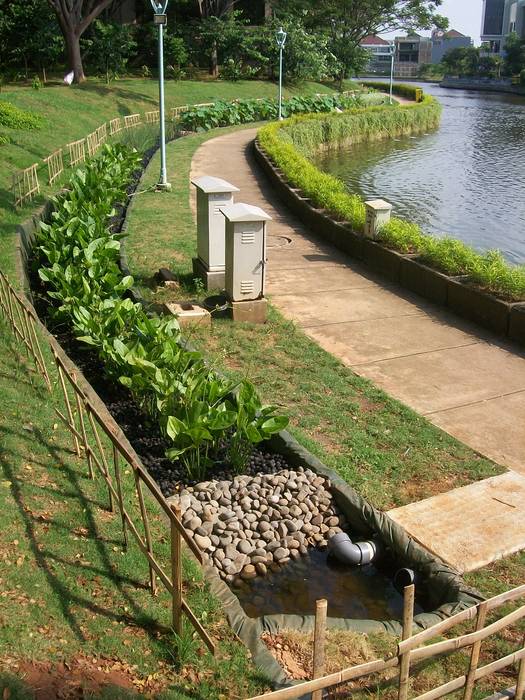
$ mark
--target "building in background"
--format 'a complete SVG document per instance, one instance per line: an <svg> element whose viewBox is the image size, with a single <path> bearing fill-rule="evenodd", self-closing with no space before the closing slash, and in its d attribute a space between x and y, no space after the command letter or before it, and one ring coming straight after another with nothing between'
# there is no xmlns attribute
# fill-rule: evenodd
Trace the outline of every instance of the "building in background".
<svg viewBox="0 0 525 700"><path fill-rule="evenodd" d="M412 78L417 77L419 67L424 64L429 64L432 60L432 39L429 37L423 37L415 33L411 33L405 37L396 37L395 42L396 48L394 70L395 76L401 78Z"/></svg>
<svg viewBox="0 0 525 700"><path fill-rule="evenodd" d="M446 53L452 49L461 48L468 48L473 44L471 37L465 35L453 29L446 32L437 29L432 32L432 44L431 63L436 64L440 63Z"/></svg>
<svg viewBox="0 0 525 700"><path fill-rule="evenodd" d="M377 36L371 35L361 40L360 44L361 48L367 50L370 55L369 61L364 70L367 74L380 75L390 75L391 55L389 49L391 43Z"/></svg>
<svg viewBox="0 0 525 700"><path fill-rule="evenodd" d="M525 0L483 0L482 26L481 31L481 39L483 43L489 45L492 53L502 53L507 36L512 32L516 32L521 38L525 38Z"/></svg>

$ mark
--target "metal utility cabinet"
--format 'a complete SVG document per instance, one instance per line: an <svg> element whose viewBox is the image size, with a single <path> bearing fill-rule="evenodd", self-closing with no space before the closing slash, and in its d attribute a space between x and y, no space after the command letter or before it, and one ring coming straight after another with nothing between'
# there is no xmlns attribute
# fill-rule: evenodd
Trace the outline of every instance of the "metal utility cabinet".
<svg viewBox="0 0 525 700"><path fill-rule="evenodd" d="M263 314L266 319L266 303L264 299L265 270L266 262L266 222L272 218L258 207L241 203L220 208L226 220L226 257L225 290L232 303L234 319L250 320L261 322ZM244 316L248 312L249 318ZM245 303L250 302L250 307Z"/></svg>
<svg viewBox="0 0 525 700"><path fill-rule="evenodd" d="M389 202L382 199L376 199L365 201L366 214L364 235L368 238L376 239L380 228L390 221L392 206Z"/></svg>
<svg viewBox="0 0 525 700"><path fill-rule="evenodd" d="M191 181L197 192L197 243L198 257L193 260L194 273L203 279L207 289L222 289L224 285L225 261L225 220L220 210L224 206L233 205L233 194L240 190L230 183L220 178L209 176L204 176Z"/></svg>

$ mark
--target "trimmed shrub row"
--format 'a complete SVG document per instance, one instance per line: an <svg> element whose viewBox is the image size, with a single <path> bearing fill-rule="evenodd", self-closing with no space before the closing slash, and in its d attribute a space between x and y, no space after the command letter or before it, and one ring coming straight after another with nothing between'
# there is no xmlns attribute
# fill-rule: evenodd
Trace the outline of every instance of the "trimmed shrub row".
<svg viewBox="0 0 525 700"><path fill-rule="evenodd" d="M406 84L393 83L392 89L394 94L414 101L418 103L423 101L424 97L424 92L422 88ZM385 82L365 81L361 81L361 84L365 87L379 90L389 92L390 88L390 83Z"/></svg>
<svg viewBox="0 0 525 700"><path fill-rule="evenodd" d="M286 427L288 419L276 414L274 407L263 407L252 385L246 380L237 385L219 376L207 366L201 353L185 349L181 343L180 330L176 319L148 316L142 306L125 296L133 284L133 277L123 275L119 267L120 234L113 233L109 224L116 204L127 200L126 189L139 164L138 154L122 145L106 146L99 156L73 175L67 191L53 199L54 209L49 223L42 223L36 237L39 274L51 303L49 313L59 323L65 323L71 328L76 339L95 349L109 378L126 386L141 409L158 422L164 435L173 444L167 452L168 457L182 462L190 479L202 479L213 464L216 455L221 449L234 470L243 472L251 453L251 446Z"/></svg>
<svg viewBox="0 0 525 700"><path fill-rule="evenodd" d="M334 146L379 138L385 138L416 131L425 131L438 125L441 107L432 97L425 96L420 103L393 108L379 107L351 110L344 114L318 115L295 117L283 123L272 124L261 128L258 136L260 145L292 185L298 188L318 207L326 210L335 218L349 223L354 231L362 234L365 220L364 202L358 195L350 193L342 181L319 170L307 157L324 145ZM462 242L450 237L439 238L425 234L418 225L395 217L380 231L379 240L392 250L419 255L424 263L448 275L454 276L465 275L473 283L492 294L509 301L525 301L525 266L515 266L506 262L500 251L494 250L481 254Z"/></svg>
<svg viewBox="0 0 525 700"><path fill-rule="evenodd" d="M0 126L18 130L31 129L37 129L41 128L43 121L41 117L24 110L6 101L0 101Z"/></svg>

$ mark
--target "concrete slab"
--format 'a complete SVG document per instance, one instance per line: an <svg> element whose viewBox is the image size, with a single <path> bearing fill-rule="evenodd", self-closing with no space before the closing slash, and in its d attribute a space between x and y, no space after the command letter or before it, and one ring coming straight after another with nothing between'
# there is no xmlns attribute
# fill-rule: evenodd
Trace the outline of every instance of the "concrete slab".
<svg viewBox="0 0 525 700"><path fill-rule="evenodd" d="M422 314L381 319L371 323L367 320L308 328L306 332L326 350L339 357L345 364L355 367L362 364L418 354L441 349L470 345L481 341L473 335L422 312Z"/></svg>
<svg viewBox="0 0 525 700"><path fill-rule="evenodd" d="M388 392L421 413L428 414L474 403L506 394L525 390L525 362L523 358L494 345L482 342L464 347L441 350L360 365L355 370L360 374L369 378ZM506 435L501 435L500 439L506 440Z"/></svg>
<svg viewBox="0 0 525 700"><path fill-rule="evenodd" d="M300 271L296 268L273 269L269 268L266 274L266 286L268 294L275 295L291 293L305 294L314 290L318 292L360 288L367 288L377 284L372 275L367 276L355 271L343 264L328 264L315 266L309 265Z"/></svg>
<svg viewBox="0 0 525 700"><path fill-rule="evenodd" d="M423 302L417 305L399 295L377 285L359 289L338 290L327 292L313 292L309 294L298 294L274 295L273 298L278 306L283 309L286 316L297 321L299 325L305 328L352 321L367 320L372 323L381 318L396 317L420 314L425 305Z"/></svg>
<svg viewBox="0 0 525 700"><path fill-rule="evenodd" d="M525 477L514 472L509 472L444 494L389 511L388 516L406 530L415 539L461 573L478 569L496 560L525 548Z"/></svg>
<svg viewBox="0 0 525 700"><path fill-rule="evenodd" d="M525 392L520 392L477 403L431 414L429 417L431 421L466 444L497 462L506 465L525 476Z"/></svg>

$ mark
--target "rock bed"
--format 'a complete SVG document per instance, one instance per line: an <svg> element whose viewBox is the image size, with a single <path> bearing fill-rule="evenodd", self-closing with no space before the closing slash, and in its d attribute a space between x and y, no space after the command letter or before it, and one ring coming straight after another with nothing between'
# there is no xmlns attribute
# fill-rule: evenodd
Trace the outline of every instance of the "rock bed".
<svg viewBox="0 0 525 700"><path fill-rule="evenodd" d="M187 488L169 500L180 505L184 525L227 583L236 584L277 569L291 560L306 554L309 547L326 548L328 537L342 530L347 524L332 498L329 479L301 467L296 470L285 469L274 474L240 475L229 481L208 481Z"/></svg>

